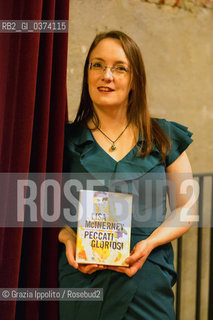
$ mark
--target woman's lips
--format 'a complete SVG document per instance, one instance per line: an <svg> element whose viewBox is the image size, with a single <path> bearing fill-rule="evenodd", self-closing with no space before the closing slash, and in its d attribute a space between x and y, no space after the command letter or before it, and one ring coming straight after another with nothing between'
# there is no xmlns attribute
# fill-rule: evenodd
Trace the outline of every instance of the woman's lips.
<svg viewBox="0 0 213 320"><path fill-rule="evenodd" d="M105 87L101 86L102 87L98 87L98 90L101 92L105 92L103 93L108 92L112 92L115 90L109 87Z"/></svg>

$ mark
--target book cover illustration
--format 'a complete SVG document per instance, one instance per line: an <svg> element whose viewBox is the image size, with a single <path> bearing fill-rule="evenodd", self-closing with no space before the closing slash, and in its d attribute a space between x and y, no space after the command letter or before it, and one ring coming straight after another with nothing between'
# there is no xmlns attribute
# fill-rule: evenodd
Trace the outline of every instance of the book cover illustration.
<svg viewBox="0 0 213 320"><path fill-rule="evenodd" d="M79 200L77 237L76 256L76 261L79 263L88 263L121 266L129 266L124 261L129 256L130 252L131 219L132 215L132 194L127 194L99 191L81 190Z"/></svg>

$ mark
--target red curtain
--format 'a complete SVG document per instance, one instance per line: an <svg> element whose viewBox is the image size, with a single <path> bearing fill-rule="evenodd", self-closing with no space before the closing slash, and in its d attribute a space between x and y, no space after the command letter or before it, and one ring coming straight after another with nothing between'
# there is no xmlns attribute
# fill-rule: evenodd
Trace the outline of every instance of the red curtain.
<svg viewBox="0 0 213 320"><path fill-rule="evenodd" d="M33 172L61 172L62 167L64 126L66 111L66 78L68 33L0 33L0 172L8 173ZM0 228L0 288L15 288L19 287L30 288L54 288L58 286L57 277L57 255L58 243L57 236L59 231L55 228ZM68 20L69 0L8 0L0 2L0 20ZM48 302L23 302L7 301L0 303L0 319L8 320L17 319L49 319L54 320L58 319L58 303L54 301Z"/></svg>

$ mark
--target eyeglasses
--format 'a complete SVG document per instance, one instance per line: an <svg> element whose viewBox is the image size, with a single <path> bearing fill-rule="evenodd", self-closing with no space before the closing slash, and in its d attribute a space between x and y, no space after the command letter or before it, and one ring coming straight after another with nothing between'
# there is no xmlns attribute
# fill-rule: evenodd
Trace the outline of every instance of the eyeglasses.
<svg viewBox="0 0 213 320"><path fill-rule="evenodd" d="M126 76L129 71L129 70L126 66L121 64L115 65L111 67L109 67L103 64L102 62L98 61L94 61L89 64L89 69L92 70L98 74L101 74L105 72L107 68L110 68L111 73L116 76L121 77Z"/></svg>

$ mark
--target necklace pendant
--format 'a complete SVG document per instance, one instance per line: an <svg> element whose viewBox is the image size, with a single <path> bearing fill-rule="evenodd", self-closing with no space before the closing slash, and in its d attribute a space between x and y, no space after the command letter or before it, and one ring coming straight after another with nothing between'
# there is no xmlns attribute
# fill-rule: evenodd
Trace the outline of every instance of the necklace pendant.
<svg viewBox="0 0 213 320"><path fill-rule="evenodd" d="M111 145L111 149L113 152L116 148L115 144L113 143L112 147Z"/></svg>

